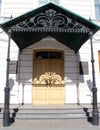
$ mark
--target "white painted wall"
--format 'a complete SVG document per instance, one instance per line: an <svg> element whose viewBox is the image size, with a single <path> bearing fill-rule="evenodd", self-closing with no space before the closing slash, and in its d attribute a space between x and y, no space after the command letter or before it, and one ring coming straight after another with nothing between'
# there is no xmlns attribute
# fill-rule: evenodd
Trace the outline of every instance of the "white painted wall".
<svg viewBox="0 0 100 130"><path fill-rule="evenodd" d="M79 70L78 61L78 57L77 53L76 55L74 51L68 48L65 50L65 92L66 92L65 96L66 96L65 100L66 102L64 103L77 103L78 85Z"/></svg>
<svg viewBox="0 0 100 130"><path fill-rule="evenodd" d="M100 32L99 30L96 34L95 36L94 34L93 40L94 44L93 45L94 49L94 53L95 65L96 81L96 85L98 90L98 100L100 103L100 95L99 97L100 93L100 77L99 66L98 55L98 51L100 51Z"/></svg>
<svg viewBox="0 0 100 130"><path fill-rule="evenodd" d="M6 71L6 64L7 50L7 35L6 35L1 31L3 30L0 30L1 34L0 32L0 102L3 102L4 100L4 89L5 85Z"/></svg>
<svg viewBox="0 0 100 130"><path fill-rule="evenodd" d="M15 17L27 12L28 11L32 10L38 7L39 3L38 5L38 0L32 0L24 1L24 2L23 4L23 0L3 0L3 3L2 16L9 17L12 15L14 17ZM88 18L86 19L92 18L90 19L94 19L95 15L94 10L94 0L60 0L60 6L64 7L82 16Z"/></svg>
<svg viewBox="0 0 100 130"><path fill-rule="evenodd" d="M94 10L93 6L94 8L93 4L94 0L61 0L61 5L66 8L82 16L88 18L86 19L92 18L90 19L94 19Z"/></svg>
<svg viewBox="0 0 100 130"><path fill-rule="evenodd" d="M35 9L37 6L37 0L28 0L27 2L27 0L23 2L23 0L3 0L3 8L5 9L2 9L2 15L6 17L10 17L12 15L14 17L15 17L27 12L28 11Z"/></svg>
<svg viewBox="0 0 100 130"><path fill-rule="evenodd" d="M59 49L64 50L65 58L65 103L91 103L92 101L92 94L91 90L92 84L92 77L91 58L90 43L89 41L82 46L79 52L80 53L75 54L74 51L67 47L66 47L60 43L53 39L49 37L47 37L31 46L30 46L22 51L18 58L18 49L14 42L12 40L11 45L11 54L10 59L13 60L18 60L18 74L10 74L10 85L11 89L10 98L11 103L23 103L21 102L28 103L32 103L32 82L33 64L33 50L36 49ZM0 102L3 103L4 99L4 91L6 75L6 66L7 46L8 44L7 39L8 39L7 35L3 32L1 32L0 35L0 42L1 40L0 48L3 48L1 49L0 50L0 60L3 62L0 62L0 71L1 77L0 77L2 82L0 82L1 87L0 88L0 93L1 91L0 98ZM98 89L98 94L99 96L100 92L100 76L98 68L99 68L98 63L98 52L100 49L99 42L99 38L100 32L99 32L95 35L94 36L94 41L93 39L94 45L94 56L95 60L96 80L96 85ZM87 61L89 66L89 75L79 75L79 66L78 62L81 61ZM98 100L100 103L100 97L98 96ZM6 41L5 39L6 37Z"/></svg>
<svg viewBox="0 0 100 130"><path fill-rule="evenodd" d="M0 82L1 80L0 85L0 103L3 103L4 101L4 88L6 85L6 71L7 61L6 63L7 55L8 41L8 36L3 32L5 31L0 30ZM15 60L16 61L18 57L17 58L18 54L18 49L16 45L12 40L11 42L11 53L10 58L11 60ZM16 79L15 76L17 75L10 75L10 79L11 77L14 81L14 86L11 86L15 88L17 87L15 86L19 83L16 83Z"/></svg>
<svg viewBox="0 0 100 130"><path fill-rule="evenodd" d="M88 40L81 48L79 52L80 53L80 57L82 61L88 61L89 67L89 75L85 75L83 76L84 80L84 82L79 84L79 89L80 95L79 93L80 97L80 102L82 101L83 103L88 102L86 103L91 102L92 102L92 90L91 92L92 88L92 73L91 58L91 52L90 45L90 41ZM100 31L98 31L93 37L93 43L94 57L95 63L94 61L95 70L95 74L96 86L98 90L97 94L98 96L98 102L100 102L100 95L99 97L100 93L100 79L99 66L98 55L98 51L100 51ZM85 91L85 95L81 93L84 93ZM81 80L81 75L80 78Z"/></svg>
<svg viewBox="0 0 100 130"><path fill-rule="evenodd" d="M85 94L90 93L87 90L87 85L86 87L86 91L83 91L79 89L79 84L81 83L79 78L79 67L78 60L79 62L78 56L79 58L78 54L75 54L74 51L58 42L56 40L49 37L47 37L33 45L23 50L24 51L20 54L19 67L20 65L19 72L19 76L18 74L20 93L20 103L22 100L23 84L25 84L24 89L24 102L27 103L31 103L32 101L32 73L34 73L32 69L33 67L33 50L38 49L59 49L64 50L65 58L65 77L65 103L77 103L79 99L81 103L84 102L83 96L84 94L84 98L88 98L86 97L87 95ZM80 93L81 91L81 95Z"/></svg>
<svg viewBox="0 0 100 130"><path fill-rule="evenodd" d="M90 45L89 41L83 45L79 52L80 53L75 54L74 51L64 46L53 39L50 39L46 38L27 48L22 51L24 52L21 52L18 58L18 49L15 43L11 42L11 55L10 59L15 61L19 58L18 66L19 64L18 74L10 74L11 83L10 81L11 88L10 99L11 103L23 103L21 102L28 103L32 103L32 75L33 69L32 71L33 65L33 51L34 49L43 48L49 48L49 49L53 47L55 49L59 48L64 50L65 54L65 82L66 80L65 89L65 103L78 103L76 102L85 103L91 103L92 101L91 84L92 80L91 65ZM32 0L24 1L24 4L22 0L3 0L2 16L5 17L10 17L12 13L13 18L14 17L33 9L37 7L38 3L37 0ZM69 0L60 0L61 4L60 5L75 12L76 13L87 18L92 17L90 18L95 19L94 12L93 0ZM0 30L0 103L4 103L4 90L6 78L6 60L7 54L8 38L6 34ZM98 95L100 95L100 74L98 68L98 51L100 51L100 30L94 37L93 41L94 43L94 55L95 61L96 81L96 85L98 89ZM89 65L89 75L79 75L79 67L78 60L79 62L81 58L81 61L87 61ZM7 19L5 18L0 18L0 22ZM100 102L100 96L98 96L98 102ZM100 21L98 21L99 26L100 25ZM53 41L55 42L50 42Z"/></svg>

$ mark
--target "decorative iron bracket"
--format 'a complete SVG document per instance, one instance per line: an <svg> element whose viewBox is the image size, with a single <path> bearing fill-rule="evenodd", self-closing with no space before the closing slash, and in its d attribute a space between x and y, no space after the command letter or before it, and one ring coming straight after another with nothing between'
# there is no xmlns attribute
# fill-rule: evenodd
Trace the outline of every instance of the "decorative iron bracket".
<svg viewBox="0 0 100 130"><path fill-rule="evenodd" d="M12 31L19 32L61 32L76 33L87 33L91 30L90 29L74 19L72 19L65 15L56 11L57 10L50 9L43 12L42 12L36 15L35 16L18 23L19 24L16 24L10 28Z"/></svg>

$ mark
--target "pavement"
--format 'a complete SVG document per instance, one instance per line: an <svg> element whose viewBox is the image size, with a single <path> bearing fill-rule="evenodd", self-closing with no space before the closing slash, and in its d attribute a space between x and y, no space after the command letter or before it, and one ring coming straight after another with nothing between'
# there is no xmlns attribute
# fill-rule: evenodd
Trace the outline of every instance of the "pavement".
<svg viewBox="0 0 100 130"><path fill-rule="evenodd" d="M85 119L73 119L61 120L57 119L59 120L17 120L8 127L3 127L2 124L2 120L0 120L0 130L100 130L100 124L99 126L95 126L93 125Z"/></svg>

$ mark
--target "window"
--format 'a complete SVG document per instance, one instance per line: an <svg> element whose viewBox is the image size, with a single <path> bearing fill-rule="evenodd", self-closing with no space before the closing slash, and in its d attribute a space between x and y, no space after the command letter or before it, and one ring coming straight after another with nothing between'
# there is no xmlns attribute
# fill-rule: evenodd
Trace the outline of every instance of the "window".
<svg viewBox="0 0 100 130"><path fill-rule="evenodd" d="M54 3L59 4L59 0L39 0L39 6L45 5L46 4L50 2Z"/></svg>
<svg viewBox="0 0 100 130"><path fill-rule="evenodd" d="M0 17L1 15L1 5L2 1L0 0Z"/></svg>
<svg viewBox="0 0 100 130"><path fill-rule="evenodd" d="M100 20L100 0L95 0L95 13L96 19Z"/></svg>
<svg viewBox="0 0 100 130"><path fill-rule="evenodd" d="M36 58L37 60L48 59L61 59L62 57L62 53L61 52L47 51L39 51L41 52L36 52Z"/></svg>
<svg viewBox="0 0 100 130"><path fill-rule="evenodd" d="M89 62L81 61L79 63L79 71L80 75L88 75L89 74L88 63Z"/></svg>

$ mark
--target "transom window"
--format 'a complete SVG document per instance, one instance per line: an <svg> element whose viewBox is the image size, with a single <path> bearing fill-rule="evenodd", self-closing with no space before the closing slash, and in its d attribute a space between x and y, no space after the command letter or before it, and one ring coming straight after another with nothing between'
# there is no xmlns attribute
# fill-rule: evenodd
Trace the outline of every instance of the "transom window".
<svg viewBox="0 0 100 130"><path fill-rule="evenodd" d="M46 4L50 2L54 3L59 4L59 0L39 0L39 6L45 5Z"/></svg>
<svg viewBox="0 0 100 130"><path fill-rule="evenodd" d="M96 19L100 20L100 0L94 0L95 2L95 13Z"/></svg>
<svg viewBox="0 0 100 130"><path fill-rule="evenodd" d="M35 55L35 59L39 60L46 59L62 59L62 52L48 51L38 51L40 52L36 52Z"/></svg>

